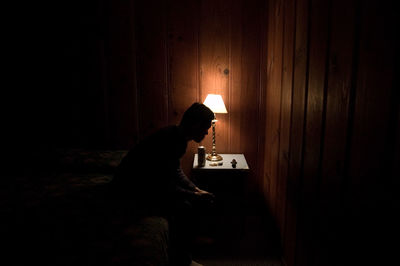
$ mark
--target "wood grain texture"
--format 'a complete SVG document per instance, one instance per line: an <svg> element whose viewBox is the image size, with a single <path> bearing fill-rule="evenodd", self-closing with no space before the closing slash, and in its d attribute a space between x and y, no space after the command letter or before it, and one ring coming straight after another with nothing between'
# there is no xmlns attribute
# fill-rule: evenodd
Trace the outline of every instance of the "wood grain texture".
<svg viewBox="0 0 400 266"><path fill-rule="evenodd" d="M385 152L383 143L389 126L388 121L390 117L390 109L391 85L393 82L393 59L392 54L394 47L390 46L386 37L385 30L381 29L385 27L385 20L380 20L379 17L384 15L384 8L376 9L371 5L366 4L361 15L362 26L360 36L360 53L358 65L357 85L358 85L355 101L354 126L352 142L352 162L350 171L351 183L358 192L362 194L369 194L368 190L374 182L374 178L379 177ZM376 51L386 51L386 53L377 54ZM366 163L369 167L363 167ZM366 184L362 188L360 184ZM372 149L374 152L367 152Z"/></svg>
<svg viewBox="0 0 400 266"><path fill-rule="evenodd" d="M217 152L222 153L244 153L251 169L248 182L252 192L260 192L269 206L266 215L271 214L280 231L283 259L287 265L338 265L346 255L353 258L348 263L358 264L380 253L385 258L397 253L386 244L398 225L393 218L398 201L395 191L399 183L399 104L396 27L396 10L388 0L378 4L371 1L273 0L199 0L115 1L102 0L95 3L71 3L55 4L55 13L49 16L54 24L33 37L47 41L42 45L35 43L29 50L36 54L35 48L44 53L48 76L30 66L26 77L34 77L36 87L44 85L44 89L31 90L25 94L28 109L14 119L14 124L23 124L8 145L32 150L50 148L129 149L143 137L165 125L178 123L184 111L195 101L203 101L208 93L222 94L229 114L217 114ZM185 173L190 171L197 144L191 142L182 163ZM211 132L202 144L211 151ZM25 131L30 135L22 141Z"/></svg>
<svg viewBox="0 0 400 266"><path fill-rule="evenodd" d="M295 0L291 1L284 1L284 7L283 48L282 79L282 85L280 115L280 138L278 166L277 196L276 205L277 213L276 215L277 225L280 230L281 240L284 236L286 211L287 182L289 163L290 135L292 98L293 76L294 33L295 21Z"/></svg>
<svg viewBox="0 0 400 266"><path fill-rule="evenodd" d="M104 93L105 102L104 105L104 110L108 113L105 117L108 123L109 141L115 148L131 147L138 141L139 135L137 107L136 66L135 41L135 16L131 15L135 13L135 8L133 3L129 2L124 3L120 2L111 2L109 8L109 40L106 44L108 52L108 65L104 64L108 73L109 79L108 86L103 86L107 89ZM106 79L106 75L102 77Z"/></svg>
<svg viewBox="0 0 400 266"><path fill-rule="evenodd" d="M246 28L243 24L244 19L243 16L244 1L234 1L232 7L232 11L230 19L230 37L231 41L230 46L230 72L229 83L230 87L229 94L230 109L229 122L230 127L229 128L230 132L229 145L231 153L236 153L241 150L241 147L244 146L241 142L243 132L242 132L241 128L244 121L240 118L242 117L243 103L241 95L242 90L244 90L242 82L243 77L242 74L242 62L243 58L246 54L243 45L245 38L243 34Z"/></svg>
<svg viewBox="0 0 400 266"><path fill-rule="evenodd" d="M268 34L269 30L269 2L264 1L260 8L261 12L259 20L260 28L260 50L259 73L259 78L260 84L259 89L258 112L257 117L259 121L257 143L258 141L257 150L257 167L256 182L254 183L255 191L261 192L262 196L264 193L264 173L265 151L265 125L264 121L266 120L266 91L268 79L267 80L268 72L268 56L269 38Z"/></svg>
<svg viewBox="0 0 400 266"><path fill-rule="evenodd" d="M139 112L139 122L141 137L145 136L164 126L168 125L168 95L168 75L167 42L166 11L166 1L162 0L157 0L156 2L138 1L136 11L136 21L137 53L137 87L139 98L138 106ZM154 4L160 7L161 8L154 8Z"/></svg>
<svg viewBox="0 0 400 266"><path fill-rule="evenodd" d="M240 108L231 112L239 117L240 125L236 129L230 126L230 137L231 143L239 143L239 147L233 145L232 149L236 147L235 152L240 153L240 151L245 154L247 162L252 170L249 176L249 185L259 184L257 182L256 171L258 164L263 162L258 161L257 138L261 132L259 131L260 123L258 119L258 112L260 96L260 84L259 80L260 70L259 68L260 64L260 29L259 20L260 14L259 5L259 1L253 0L251 1L243 1L241 10L242 14L242 23L241 53L240 64L236 64L236 68L240 68L240 89L231 91L231 99L237 99L240 103ZM236 27L232 27L232 32L236 31ZM236 17L232 17L232 21L236 21ZM235 66L231 61L231 67ZM235 121L232 117L230 121Z"/></svg>
<svg viewBox="0 0 400 266"><path fill-rule="evenodd" d="M315 229L317 224L318 188L320 175L321 149L321 139L323 138L324 112L325 88L327 79L326 74L326 68L328 45L330 11L328 1L310 0L309 27L309 38L307 94L307 107L305 120L303 161L302 164L302 181L299 202L299 214L297 230L297 242L302 244L296 246L296 264L303 265L310 265L315 251L313 249L313 236L317 234Z"/></svg>
<svg viewBox="0 0 400 266"><path fill-rule="evenodd" d="M272 177L269 174L269 165L271 162L271 156L270 152L265 148L270 146L271 140L267 133L268 130L266 125L268 118L268 98L267 96L269 88L269 85L271 81L272 58L274 46L273 38L275 30L275 20L273 14L275 1L268 1L268 13L267 44L267 48L266 71L266 84L264 112L265 114L263 123L265 124L264 141L264 152L263 173L262 186L263 184L262 190L264 194L266 201L267 205L270 200L269 195L271 180Z"/></svg>
<svg viewBox="0 0 400 266"><path fill-rule="evenodd" d="M220 94L222 97L227 108L228 114L216 114L218 121L216 125L216 143L217 153L225 153L228 151L229 125L228 126L230 112L229 93L229 53L230 46L229 25L230 4L225 1L211 1L206 0L201 2L200 12L200 38L199 43L200 65L200 81L201 101L203 102L208 94ZM210 152L212 147L212 133L203 142L203 144Z"/></svg>
<svg viewBox="0 0 400 266"><path fill-rule="evenodd" d="M287 188L286 215L287 213L286 221L285 236L284 243L285 247L284 254L288 265L294 265L295 261L295 253L296 247L298 206L300 193L302 164L303 158L303 153L304 123L306 108L306 96L308 56L308 20L309 2L306 0L300 0L296 2L296 30L295 41L294 64L293 89L292 99L292 118L291 125L289 169Z"/></svg>
<svg viewBox="0 0 400 266"><path fill-rule="evenodd" d="M266 199L270 200L273 189L273 182L277 182L276 209L274 215L279 224L285 224L280 233L283 245L283 259L287 265L339 265L346 259L349 263L370 262L391 250L389 245L368 245L367 236L381 243L389 243L386 239L393 227L389 213L393 213L392 192L389 188L396 169L389 166L396 158L395 148L398 118L398 100L392 100L398 93L394 88L395 40L393 26L394 12L386 4L374 9L373 4L359 1L332 1L331 5L325 1L297 1L285 3L283 35L283 66L277 66L276 62L268 61L268 75L282 71L280 113L267 113L272 107L267 98L266 113L266 126L280 115L278 173L264 176ZM280 35L276 27L269 24L268 57L274 58L274 38ZM264 168L273 162L270 152L272 136L266 131ZM278 89L269 80L267 84L268 96L274 95ZM270 1L269 22L275 24L271 17L276 15ZM364 260L363 250L377 251ZM293 57L289 56L292 42L295 44ZM278 211L283 201L286 205L282 212ZM372 228L385 228L382 234ZM286 68L293 65L293 73ZM373 219L367 214L374 213ZM290 28L290 21L295 21ZM293 4L292 12L289 4Z"/></svg>
<svg viewBox="0 0 400 266"><path fill-rule="evenodd" d="M268 68L266 99L265 150L265 162L264 166L265 176L268 180L268 186L265 192L268 197L268 204L273 215L275 216L276 207L277 183L278 160L279 144L281 97L282 66L283 16L283 2L278 0L276 1L271 1L269 7L272 13L269 26L270 30L270 38Z"/></svg>
<svg viewBox="0 0 400 266"><path fill-rule="evenodd" d="M198 37L199 29L197 12L199 8L199 1L181 1L175 0L168 3L168 84L169 89L168 94L168 109L169 113L168 118L168 124L179 124L185 110L192 104L199 101L199 73L198 68L199 64L198 51ZM182 167L185 173L190 173L193 161L193 154L197 152L198 143L190 142L186 153L182 159Z"/></svg>
<svg viewBox="0 0 400 266"><path fill-rule="evenodd" d="M385 244L371 247L364 244L367 239L363 232L367 227L385 227L385 223L381 224L379 217L382 210L386 209L387 202L381 200L390 194L390 175L387 171L387 151L385 144L391 122L391 115L393 102L391 100L394 75L394 51L393 12L385 6L376 7L371 2L364 2L360 13L360 43L357 78L357 88L354 101L354 121L351 133L351 142L349 148L350 157L348 177L346 184L345 202L350 221L349 229L354 231L354 235L349 238L349 242L356 243L360 242L360 248L356 254L361 254L366 250L371 251L376 249L377 251L371 260L379 260L379 256L385 252ZM382 240L379 232L375 231L369 236L373 239ZM371 213L377 214L373 218L368 218Z"/></svg>
<svg viewBox="0 0 400 266"><path fill-rule="evenodd" d="M347 141L348 119L352 80L355 73L353 68L354 64L355 26L355 1L332 1L331 22L330 45L328 61L328 77L326 93L326 108L321 171L321 177L319 191L318 227L315 246L322 250L317 256L316 263L321 263L319 259L324 258L330 254L330 243L335 242L340 232L338 232L341 213L340 197L345 173L344 174L345 157Z"/></svg>

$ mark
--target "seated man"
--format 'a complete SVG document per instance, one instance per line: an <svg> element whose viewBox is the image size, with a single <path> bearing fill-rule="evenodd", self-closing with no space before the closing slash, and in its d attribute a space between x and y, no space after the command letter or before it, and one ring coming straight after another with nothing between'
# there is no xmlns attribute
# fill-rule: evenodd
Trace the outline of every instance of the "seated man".
<svg viewBox="0 0 400 266"><path fill-rule="evenodd" d="M119 203L125 205L126 209L131 209L136 216L162 216L168 219L170 226L170 239L172 251L171 258L171 265L195 265L190 256L190 243L192 234L190 230L192 226L190 219L193 213L193 206L197 206L202 203L212 202L214 196L210 193L199 188L185 175L180 166L180 160L186 151L187 143L192 140L198 143L208 134L208 130L211 126L211 122L214 118L214 113L207 107L200 103L195 103L185 111L179 125L168 126L159 130L146 138L133 147L121 161L111 185L114 199L119 199Z"/></svg>

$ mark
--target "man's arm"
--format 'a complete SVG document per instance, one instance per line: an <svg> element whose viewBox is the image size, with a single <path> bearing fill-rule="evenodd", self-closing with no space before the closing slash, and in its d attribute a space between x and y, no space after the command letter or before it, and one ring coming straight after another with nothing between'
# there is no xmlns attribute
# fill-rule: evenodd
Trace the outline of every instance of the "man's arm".
<svg viewBox="0 0 400 266"><path fill-rule="evenodd" d="M177 185L181 186L182 187L190 190L195 191L197 187L186 175L180 167L176 170Z"/></svg>
<svg viewBox="0 0 400 266"><path fill-rule="evenodd" d="M193 198L194 197L200 197L209 200L213 200L214 196L213 194L206 191L202 190L195 185L185 174L181 168L179 167L176 174L177 179L176 190L179 194L188 196Z"/></svg>

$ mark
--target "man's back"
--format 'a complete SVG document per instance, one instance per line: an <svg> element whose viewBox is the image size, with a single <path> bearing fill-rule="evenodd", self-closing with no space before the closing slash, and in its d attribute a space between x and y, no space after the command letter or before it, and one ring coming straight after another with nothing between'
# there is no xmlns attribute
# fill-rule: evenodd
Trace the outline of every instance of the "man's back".
<svg viewBox="0 0 400 266"><path fill-rule="evenodd" d="M173 179L176 172L180 167L180 159L185 152L187 143L184 138L180 133L177 126L171 126L163 128L139 142L135 147L131 149L123 159L118 167L111 185L114 197L121 199L130 200L142 204L157 204L170 198L173 188Z"/></svg>

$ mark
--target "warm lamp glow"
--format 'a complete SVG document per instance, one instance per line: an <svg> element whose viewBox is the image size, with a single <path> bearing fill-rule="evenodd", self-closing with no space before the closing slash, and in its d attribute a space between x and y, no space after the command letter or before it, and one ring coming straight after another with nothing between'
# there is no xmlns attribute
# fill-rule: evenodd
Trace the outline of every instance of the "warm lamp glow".
<svg viewBox="0 0 400 266"><path fill-rule="evenodd" d="M226 107L225 106L221 95L213 94L208 94L204 102L204 106L205 105L211 109L214 113L227 113Z"/></svg>
<svg viewBox="0 0 400 266"><path fill-rule="evenodd" d="M215 136L215 128L217 120L216 121L215 113L227 113L226 107L225 106L221 95L212 94L208 94L204 102L204 106L205 105L211 109L214 113L214 119L212 122L213 138L213 142L212 151L206 158L207 160L214 161L220 161L223 159L222 156L218 155L216 151Z"/></svg>

